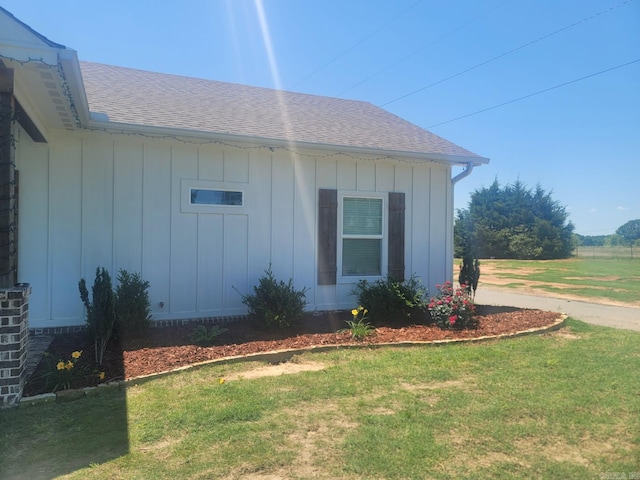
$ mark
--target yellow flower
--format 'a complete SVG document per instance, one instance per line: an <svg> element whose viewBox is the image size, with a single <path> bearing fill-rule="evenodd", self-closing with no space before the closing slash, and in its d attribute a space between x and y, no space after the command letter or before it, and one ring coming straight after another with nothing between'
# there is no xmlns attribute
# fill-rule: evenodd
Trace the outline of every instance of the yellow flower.
<svg viewBox="0 0 640 480"><path fill-rule="evenodd" d="M368 310L366 309L363 310L364 315L366 315L368 312Z"/></svg>
<svg viewBox="0 0 640 480"><path fill-rule="evenodd" d="M224 378L220 378L219 380L219 384L223 384L225 383L225 379Z"/></svg>
<svg viewBox="0 0 640 480"><path fill-rule="evenodd" d="M61 361L59 362L58 362L56 366L57 370L64 370L65 368L65 362Z"/></svg>
<svg viewBox="0 0 640 480"><path fill-rule="evenodd" d="M68 370L72 369L74 366L74 364L70 361L68 361L64 367L65 368Z"/></svg>
<svg viewBox="0 0 640 480"><path fill-rule="evenodd" d="M358 310L357 309L353 309L351 312L352 315L355 316L358 314Z"/></svg>
<svg viewBox="0 0 640 480"><path fill-rule="evenodd" d="M82 355L82 351L75 351L71 354L72 358L77 359Z"/></svg>
<svg viewBox="0 0 640 480"><path fill-rule="evenodd" d="M104 380L105 376L105 372L100 372L98 375L99 380Z"/></svg>

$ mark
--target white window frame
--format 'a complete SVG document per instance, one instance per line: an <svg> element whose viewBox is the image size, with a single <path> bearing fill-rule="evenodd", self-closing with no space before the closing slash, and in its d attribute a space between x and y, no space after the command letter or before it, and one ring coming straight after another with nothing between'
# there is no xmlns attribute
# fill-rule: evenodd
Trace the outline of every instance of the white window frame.
<svg viewBox="0 0 640 480"><path fill-rule="evenodd" d="M337 264L338 272L337 279L338 283L356 283L361 280L374 281L385 277L388 269L388 199L386 193L350 191L338 191L338 228L337 251ZM342 270L343 266L343 238L366 239L381 239L381 257L380 262L381 270L380 275L344 275ZM382 233L379 235L362 235L344 234L344 198L373 199L378 199L382 200Z"/></svg>
<svg viewBox="0 0 640 480"><path fill-rule="evenodd" d="M246 191L241 188L233 188L236 186L227 183L203 180L181 179L181 212L186 213L246 213L248 209ZM191 191L194 190L209 190L238 192L242 192L242 205L206 204L195 204L191 202Z"/></svg>

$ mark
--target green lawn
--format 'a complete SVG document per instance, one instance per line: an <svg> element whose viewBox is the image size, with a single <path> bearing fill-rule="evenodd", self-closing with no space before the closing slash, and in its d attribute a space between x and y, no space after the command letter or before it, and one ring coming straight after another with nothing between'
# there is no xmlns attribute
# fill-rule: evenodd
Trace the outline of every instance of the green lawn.
<svg viewBox="0 0 640 480"><path fill-rule="evenodd" d="M273 377L235 380L233 376L259 367L254 363L210 366L153 380L121 391L103 389L99 395L67 403L26 406L0 411L0 478L146 479L325 478L369 479L444 478L515 478L603 478L608 475L640 476L640 333L592 326L570 319L568 327L556 333L476 344L424 347L347 350L296 356L297 363L320 362L326 369Z"/></svg>
<svg viewBox="0 0 640 480"><path fill-rule="evenodd" d="M553 293L563 293L586 298L594 298L625 303L640 302L640 258L571 258L573 259L544 261L534 260L480 260L481 275L478 289L484 286L499 285L505 287L520 288L527 287ZM483 276L483 269L489 273Z"/></svg>

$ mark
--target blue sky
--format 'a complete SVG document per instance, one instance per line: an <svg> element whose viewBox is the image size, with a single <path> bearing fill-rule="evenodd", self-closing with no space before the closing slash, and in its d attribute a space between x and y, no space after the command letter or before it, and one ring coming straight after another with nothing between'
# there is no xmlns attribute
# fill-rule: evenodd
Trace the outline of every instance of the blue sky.
<svg viewBox="0 0 640 480"><path fill-rule="evenodd" d="M592 235L612 234L623 223L640 217L640 61L640 0L263 0L183 0L177 3L140 0L83 1L0 0L3 7L47 38L76 50L80 59L147 70L368 101L492 160L489 165L480 167L456 186L455 208L466 208L471 191L491 184L496 177L502 185L520 180L530 187L539 184L568 211L577 233ZM454 121L448 121L564 84L568 85Z"/></svg>

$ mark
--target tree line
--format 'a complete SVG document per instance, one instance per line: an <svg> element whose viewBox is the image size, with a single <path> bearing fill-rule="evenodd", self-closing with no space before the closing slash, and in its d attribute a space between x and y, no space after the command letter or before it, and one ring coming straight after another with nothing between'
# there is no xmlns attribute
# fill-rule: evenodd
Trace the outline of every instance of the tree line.
<svg viewBox="0 0 640 480"><path fill-rule="evenodd" d="M577 247L603 247L632 246L640 247L640 219L636 219L628 222L618 228L614 234L608 235L602 235L592 236L575 234L575 243Z"/></svg>

